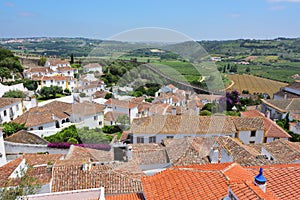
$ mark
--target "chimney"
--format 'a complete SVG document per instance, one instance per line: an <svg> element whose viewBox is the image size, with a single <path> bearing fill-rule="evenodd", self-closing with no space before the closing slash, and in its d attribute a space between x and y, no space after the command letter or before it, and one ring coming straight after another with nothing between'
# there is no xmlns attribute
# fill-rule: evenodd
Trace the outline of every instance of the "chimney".
<svg viewBox="0 0 300 200"><path fill-rule="evenodd" d="M219 146L217 142L213 145L213 146L210 151L209 156L210 163L219 163Z"/></svg>
<svg viewBox="0 0 300 200"><path fill-rule="evenodd" d="M287 94L288 93L284 92L284 99L287 99Z"/></svg>
<svg viewBox="0 0 300 200"><path fill-rule="evenodd" d="M266 192L266 183L267 179L263 176L263 171L262 167L260 167L259 174L256 176L255 177L254 184L260 188L263 192Z"/></svg>
<svg viewBox="0 0 300 200"><path fill-rule="evenodd" d="M100 195L99 200L105 200L104 189L104 187L100 187Z"/></svg>
<svg viewBox="0 0 300 200"><path fill-rule="evenodd" d="M172 107L172 113L170 114L175 115L176 115L176 107Z"/></svg>

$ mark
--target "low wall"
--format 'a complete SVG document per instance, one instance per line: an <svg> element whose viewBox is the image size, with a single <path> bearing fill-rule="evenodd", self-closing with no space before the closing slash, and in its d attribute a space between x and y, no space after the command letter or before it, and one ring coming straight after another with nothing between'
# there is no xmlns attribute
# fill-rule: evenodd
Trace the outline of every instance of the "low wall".
<svg viewBox="0 0 300 200"><path fill-rule="evenodd" d="M6 154L11 154L28 153L47 152L50 154L66 154L68 153L69 149L50 148L45 145L27 144L16 143L5 141L4 140L5 151L6 149Z"/></svg>

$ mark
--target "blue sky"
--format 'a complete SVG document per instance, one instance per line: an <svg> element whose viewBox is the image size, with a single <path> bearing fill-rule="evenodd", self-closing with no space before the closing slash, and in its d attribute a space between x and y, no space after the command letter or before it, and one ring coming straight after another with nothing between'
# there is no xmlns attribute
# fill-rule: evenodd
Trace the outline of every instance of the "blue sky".
<svg viewBox="0 0 300 200"><path fill-rule="evenodd" d="M221 40L243 38L265 38L288 37L300 37L300 0L6 0L0 0L0 38L15 37L40 37L44 36L83 37L104 39L120 32L135 28L148 27L160 27L172 29L183 33L196 40Z"/></svg>

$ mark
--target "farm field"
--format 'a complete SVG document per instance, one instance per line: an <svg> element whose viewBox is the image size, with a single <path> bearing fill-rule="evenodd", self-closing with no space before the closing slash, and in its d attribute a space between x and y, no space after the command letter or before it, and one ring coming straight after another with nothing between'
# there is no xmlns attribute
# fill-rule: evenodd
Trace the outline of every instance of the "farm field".
<svg viewBox="0 0 300 200"><path fill-rule="evenodd" d="M245 90L249 91L249 93L253 94L254 92L259 93L265 93L269 94L272 99L273 95L273 94L280 90L280 88L285 86L288 84L280 82L254 76L245 74L241 75L237 74L233 75L227 75L228 78L234 82L233 86L227 89L227 91L238 90L241 94L243 90Z"/></svg>

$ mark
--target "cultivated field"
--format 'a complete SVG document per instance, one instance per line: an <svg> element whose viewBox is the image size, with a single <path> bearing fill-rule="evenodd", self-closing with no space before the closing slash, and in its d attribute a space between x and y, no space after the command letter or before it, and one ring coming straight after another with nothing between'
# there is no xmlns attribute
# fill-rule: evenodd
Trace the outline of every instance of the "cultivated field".
<svg viewBox="0 0 300 200"><path fill-rule="evenodd" d="M236 90L240 92L240 93L244 90L248 90L251 94L255 92L258 93L266 93L270 95L272 97L274 93L280 90L280 88L285 86L288 84L280 82L267 79L245 74L241 75L236 74L234 75L228 75L228 78L232 80L234 83L232 87L228 88L228 91Z"/></svg>

